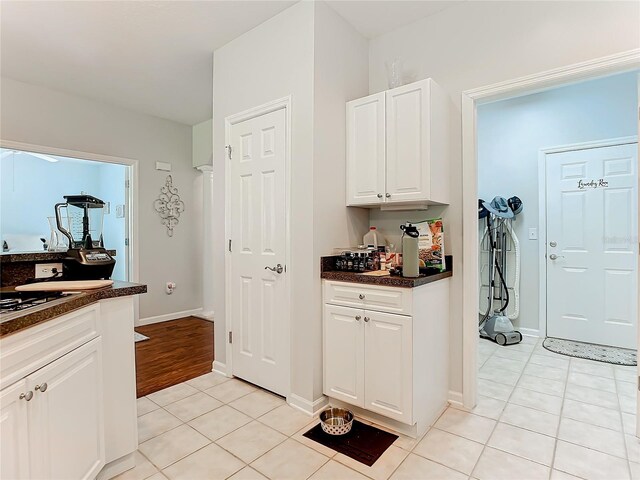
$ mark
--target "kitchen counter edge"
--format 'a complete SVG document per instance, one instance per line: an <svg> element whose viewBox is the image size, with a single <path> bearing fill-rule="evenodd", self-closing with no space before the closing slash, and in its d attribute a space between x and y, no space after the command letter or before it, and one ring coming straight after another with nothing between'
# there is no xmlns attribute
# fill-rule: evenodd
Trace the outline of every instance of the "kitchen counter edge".
<svg viewBox="0 0 640 480"><path fill-rule="evenodd" d="M425 275L415 278L407 278L399 276L378 276L364 275L360 273L345 271L337 271L332 269L335 262L335 256L322 257L321 262L321 278L326 280L353 283L358 283L382 286L405 288L414 288L447 278L453 277L453 258L447 254L446 259L446 270Z"/></svg>
<svg viewBox="0 0 640 480"><path fill-rule="evenodd" d="M27 310L9 313L0 314L0 339L28 328L53 319L75 310L105 299L141 294L147 293L147 285L119 281L115 281L112 286L100 289L83 291Z"/></svg>

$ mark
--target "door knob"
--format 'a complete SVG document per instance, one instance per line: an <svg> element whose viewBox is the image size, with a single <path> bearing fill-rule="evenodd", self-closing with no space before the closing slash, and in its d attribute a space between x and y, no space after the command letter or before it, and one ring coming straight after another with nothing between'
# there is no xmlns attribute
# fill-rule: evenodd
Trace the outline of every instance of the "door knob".
<svg viewBox="0 0 640 480"><path fill-rule="evenodd" d="M40 392L43 393L47 390L48 386L46 382L35 386L35 390Z"/></svg>
<svg viewBox="0 0 640 480"><path fill-rule="evenodd" d="M390 198L391 196L391 194L389 193L387 193L385 194L386 198Z"/></svg>
<svg viewBox="0 0 640 480"><path fill-rule="evenodd" d="M561 255L551 254L550 253L549 257L551 260L555 260L559 258L563 258L565 257Z"/></svg>
<svg viewBox="0 0 640 480"><path fill-rule="evenodd" d="M362 318L361 317L360 315L356 315L355 318L356 321L358 321Z"/></svg>
<svg viewBox="0 0 640 480"><path fill-rule="evenodd" d="M284 271L284 267L280 264L278 264L274 267L265 266L265 270L269 270L276 273L280 274Z"/></svg>
<svg viewBox="0 0 640 480"><path fill-rule="evenodd" d="M368 323L370 320L370 318L365 316L364 319L364 321Z"/></svg>
<svg viewBox="0 0 640 480"><path fill-rule="evenodd" d="M29 401L31 400L33 396L33 392L32 391L28 391L28 392L20 394L19 399L26 399L24 400Z"/></svg>
<svg viewBox="0 0 640 480"><path fill-rule="evenodd" d="M381 199L382 197L383 199L383 196L380 192L379 194L378 192L377 197Z"/></svg>
<svg viewBox="0 0 640 480"><path fill-rule="evenodd" d="M365 299L365 295L363 294L359 294L359 298L360 300L364 300Z"/></svg>
<svg viewBox="0 0 640 480"><path fill-rule="evenodd" d="M557 246L557 242L553 241L550 241L549 245L552 247L556 247Z"/></svg>

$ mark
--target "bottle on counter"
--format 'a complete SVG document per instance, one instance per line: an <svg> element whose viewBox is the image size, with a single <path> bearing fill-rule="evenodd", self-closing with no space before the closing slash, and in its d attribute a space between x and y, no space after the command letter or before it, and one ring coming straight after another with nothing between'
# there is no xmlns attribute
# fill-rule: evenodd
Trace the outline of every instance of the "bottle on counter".
<svg viewBox="0 0 640 480"><path fill-rule="evenodd" d="M360 253L360 255L358 267L358 271L360 272L364 272L366 269L366 260L365 253Z"/></svg>
<svg viewBox="0 0 640 480"><path fill-rule="evenodd" d="M402 241L403 263L403 277L415 278L419 276L419 256L418 241L419 233L416 227L408 222L400 227L403 232Z"/></svg>
<svg viewBox="0 0 640 480"><path fill-rule="evenodd" d="M354 263L353 262L353 258L351 253L347 253L346 256L346 264L347 262L346 269L348 271L353 271L353 267Z"/></svg>
<svg viewBox="0 0 640 480"><path fill-rule="evenodd" d="M363 243L365 247L372 247L376 249L380 246L384 246L386 243L384 236L379 232L375 226L371 226L368 232L364 235L363 239Z"/></svg>
<svg viewBox="0 0 640 480"><path fill-rule="evenodd" d="M366 260L366 270L374 270L374 263L373 252L371 252L367 255Z"/></svg>

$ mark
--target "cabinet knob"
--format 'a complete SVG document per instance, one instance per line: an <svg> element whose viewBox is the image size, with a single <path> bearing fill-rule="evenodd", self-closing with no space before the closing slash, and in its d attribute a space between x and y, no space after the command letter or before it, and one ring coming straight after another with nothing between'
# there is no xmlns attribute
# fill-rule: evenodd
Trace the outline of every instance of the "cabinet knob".
<svg viewBox="0 0 640 480"><path fill-rule="evenodd" d="M391 194L389 193L387 193L385 194L386 198L390 198L391 196Z"/></svg>
<svg viewBox="0 0 640 480"><path fill-rule="evenodd" d="M40 392L43 393L47 390L48 386L46 382L35 386L35 390Z"/></svg>
<svg viewBox="0 0 640 480"><path fill-rule="evenodd" d="M19 399L25 399L26 401L30 401L33 397L33 393L32 391L28 391L28 392L20 394Z"/></svg>
<svg viewBox="0 0 640 480"><path fill-rule="evenodd" d="M359 294L359 298L360 300L364 300L365 299L365 295L363 294Z"/></svg>
<svg viewBox="0 0 640 480"><path fill-rule="evenodd" d="M361 317L360 315L356 315L355 318L356 321L358 321L362 318Z"/></svg>
<svg viewBox="0 0 640 480"><path fill-rule="evenodd" d="M370 318L365 316L364 319L365 322L369 322L370 320Z"/></svg>
<svg viewBox="0 0 640 480"><path fill-rule="evenodd" d="M380 192L379 194L378 192L377 197L381 199L382 197L383 199L383 196Z"/></svg>

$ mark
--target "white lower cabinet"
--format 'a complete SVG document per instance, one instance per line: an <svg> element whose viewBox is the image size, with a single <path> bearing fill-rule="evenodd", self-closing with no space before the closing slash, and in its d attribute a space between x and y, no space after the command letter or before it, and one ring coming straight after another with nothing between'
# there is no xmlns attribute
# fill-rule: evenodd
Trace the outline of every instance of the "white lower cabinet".
<svg viewBox="0 0 640 480"><path fill-rule="evenodd" d="M365 346L364 333L364 310L334 305L326 305L324 316L325 367L324 374L325 394L363 408L365 401L365 391L364 350Z"/></svg>
<svg viewBox="0 0 640 480"><path fill-rule="evenodd" d="M137 436L133 326L134 310L132 297L119 297L101 301L0 339L0 480L42 479L51 480L83 480L112 478L135 465L134 455L138 445Z"/></svg>
<svg viewBox="0 0 640 480"><path fill-rule="evenodd" d="M364 357L365 369L365 408L404 423L412 423L412 317L371 311L365 311L365 330L364 334L365 342L365 353Z"/></svg>
<svg viewBox="0 0 640 480"><path fill-rule="evenodd" d="M24 396L27 391L27 380L22 380L0 391L0 479L23 479L30 478L27 408L27 402Z"/></svg>
<svg viewBox="0 0 640 480"><path fill-rule="evenodd" d="M392 427L411 435L421 435L447 405L448 385L449 280L443 280L411 289L375 286L324 280L323 342L324 392L331 399L361 408L355 412L362 416L372 413L389 420ZM396 299L392 302L380 302L379 298ZM376 421L380 421L380 417L371 417ZM343 295L338 292L349 292Z"/></svg>
<svg viewBox="0 0 640 480"><path fill-rule="evenodd" d="M406 423L411 423L411 317L326 304L324 319L325 357L324 381L326 395Z"/></svg>
<svg viewBox="0 0 640 480"><path fill-rule="evenodd" d="M2 391L2 404L0 410L2 421L2 478L11 479L35 478L40 479L94 479L104 464L103 424L100 338L97 338L62 357Z"/></svg>

